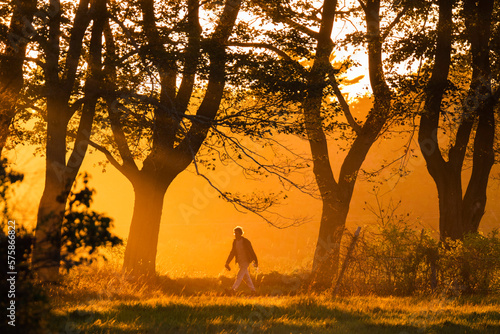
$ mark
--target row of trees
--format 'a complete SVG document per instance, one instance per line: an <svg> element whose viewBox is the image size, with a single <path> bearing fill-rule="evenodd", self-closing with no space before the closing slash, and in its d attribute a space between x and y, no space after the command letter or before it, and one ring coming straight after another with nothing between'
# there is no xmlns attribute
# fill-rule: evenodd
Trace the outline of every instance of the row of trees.
<svg viewBox="0 0 500 334"><path fill-rule="evenodd" d="M81 0L77 2L15 0L2 7L2 55L0 59L2 150L6 144L9 127L17 127L36 110L39 126L46 129L41 137L46 151L45 187L39 206L32 266L42 280L56 280L59 271L62 223L68 197L89 145L100 151L134 185L135 203L123 269L140 274L153 274L164 195L177 175L194 163L198 172L215 157L241 164L240 158L259 164L258 154L242 145L242 136L275 142L274 133L301 135L308 140L317 188L323 204L319 236L312 269L318 281L331 281L337 270L341 242L356 181L371 146L392 127L410 120L418 122L418 142L439 194L441 238L461 239L466 233L477 231L486 206L486 190L495 158L495 114L498 110L500 8L495 0L382 1L366 0L341 5L337 0L311 2L298 0L154 1ZM352 103L341 92L346 69L355 65L347 59L339 59L342 47L366 49L373 107L359 120L352 114ZM272 198L248 202L219 188L222 197L259 214L273 203ZM329 155L329 136L346 139L344 160L334 162ZM261 163L258 169L277 176L284 182L300 188L287 173L290 169ZM342 21L356 24L355 32L334 40ZM463 169L468 162L473 168L466 190L462 191Z"/></svg>

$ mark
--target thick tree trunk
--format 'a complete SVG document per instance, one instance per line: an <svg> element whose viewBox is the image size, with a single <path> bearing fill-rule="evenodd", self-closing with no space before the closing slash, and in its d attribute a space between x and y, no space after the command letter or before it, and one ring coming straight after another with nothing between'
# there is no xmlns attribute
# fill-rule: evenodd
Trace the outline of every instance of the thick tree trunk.
<svg viewBox="0 0 500 334"><path fill-rule="evenodd" d="M461 174L460 165L458 170L451 171L442 175L442 177L435 179L438 180L437 184L440 215L439 220L439 227L441 239L450 238L455 239L459 238L463 231L462 210L462 197Z"/></svg>
<svg viewBox="0 0 500 334"><path fill-rule="evenodd" d="M368 49L371 86L375 97L374 107L368 116L363 126L352 128L358 134L341 166L338 183L335 179L329 159L327 139L323 131L321 116L321 107L323 96L324 82L333 45L330 38L337 1L331 0L324 3L323 19L318 41L315 60L309 78L308 96L304 104L304 118L314 166L314 172L323 203L323 208L319 235L314 258L312 271L314 284L320 287L329 287L335 278L339 264L340 246L357 176L369 150L377 138L390 115L391 92L385 81L382 63L381 50L382 40L380 34L378 14L379 8L379 1L370 2L367 14L368 37L370 42Z"/></svg>
<svg viewBox="0 0 500 334"><path fill-rule="evenodd" d="M465 194L462 193L461 164L452 168L451 161L447 162L446 166L441 173L435 173L433 177L438 188L440 217L439 224L441 241L450 238L454 240L461 239L468 233L476 233L485 210L487 199L486 195L490 172L494 162L494 146L495 126L493 101L487 101L480 112L479 123L475 135L474 141L473 164L472 173Z"/></svg>
<svg viewBox="0 0 500 334"><path fill-rule="evenodd" d="M61 104L49 98L47 105L48 111L47 142L46 155L45 188L39 205L32 262L33 269L40 280L52 282L58 280L60 259L61 237L61 231L67 197L72 183L67 183L65 170L66 166L66 127L67 121L54 114L54 110L60 110Z"/></svg>
<svg viewBox="0 0 500 334"><path fill-rule="evenodd" d="M494 114L495 102L491 92L491 73L489 61L489 44L493 3L489 0L472 1L468 0L464 3L465 9L466 29L471 44L470 51L472 58L472 79L468 95L463 106L462 122L458 128L453 146L449 149L447 162L443 157L437 138L443 98L448 84L448 75L451 62L452 42L452 18L455 0L440 0L438 34L433 71L426 90L427 95L425 107L425 113L421 116L419 132L419 141L422 153L427 163L427 168L437 187L439 199L439 224L441 241L450 238L454 240L461 239L468 233L477 232L486 204L486 192L490 171L494 161L495 120ZM462 168L475 121L477 125L474 136L472 172L465 195L462 190Z"/></svg>
<svg viewBox="0 0 500 334"><path fill-rule="evenodd" d="M464 233L470 233L477 232L482 218L484 214L487 200L487 188L490 172L495 160L494 144L495 136L495 122L493 101L489 101L480 118L474 141L473 168L471 177L463 200L464 206L462 214L465 224Z"/></svg>
<svg viewBox="0 0 500 334"><path fill-rule="evenodd" d="M328 280L331 285L338 263L338 250L344 227L347 213L341 214L338 205L337 182L333 174L328 151L328 142L324 132L321 114L322 102L324 95L323 91L326 85L326 78L330 64L329 58L333 48L333 44L330 37L334 21L334 12L337 4L337 0L326 0L323 7L322 22L318 36L315 59L308 78L308 94L303 105L305 128L311 151L313 162L313 170L323 203L319 234L315 254L312 271L313 275L313 284L328 285Z"/></svg>
<svg viewBox="0 0 500 334"><path fill-rule="evenodd" d="M330 196L330 198L323 200L323 204L321 222L313 263L313 284L317 286L326 288L330 287L336 276L339 262L341 242L349 209L350 200L343 201L334 196Z"/></svg>
<svg viewBox="0 0 500 334"><path fill-rule="evenodd" d="M61 254L61 232L68 195L77 176L87 150L93 122L98 97L96 87L100 85L101 69L102 35L106 14L106 0L99 0L94 3L95 8L88 62L90 73L86 80L84 89L87 100L84 105L71 156L66 162L66 135L68 123L73 114L70 110L69 104L71 89L74 84L76 69L81 53L83 36L90 21L88 13L88 3L84 1L80 2L71 37L70 47L68 52L66 77L71 78L63 83L59 77L59 41L61 13L59 9L50 22L50 39L52 48L49 48L48 56L47 87L49 94L47 98L47 129L45 187L39 206L33 253L32 267L40 280L47 282L52 282L58 279Z"/></svg>
<svg viewBox="0 0 500 334"><path fill-rule="evenodd" d="M142 176L134 182L134 188L135 200L133 214L124 259L123 270L136 276L146 275L151 276L155 276L155 266L156 260L158 239L164 198L168 185L162 185L157 178L147 177Z"/></svg>

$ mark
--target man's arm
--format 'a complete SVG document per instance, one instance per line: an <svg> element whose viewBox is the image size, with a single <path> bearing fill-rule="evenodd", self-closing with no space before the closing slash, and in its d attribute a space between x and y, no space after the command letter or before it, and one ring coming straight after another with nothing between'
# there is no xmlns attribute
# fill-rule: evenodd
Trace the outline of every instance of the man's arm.
<svg viewBox="0 0 500 334"><path fill-rule="evenodd" d="M258 266L258 260L256 255L253 249L251 242L247 239L246 238L247 242L247 249L250 256L250 260L255 262L255 266Z"/></svg>
<svg viewBox="0 0 500 334"><path fill-rule="evenodd" d="M229 265L232 260L235 256L236 251L235 250L234 241L232 247L232 248L228 257L226 261L225 267L227 268L225 269L231 270Z"/></svg>

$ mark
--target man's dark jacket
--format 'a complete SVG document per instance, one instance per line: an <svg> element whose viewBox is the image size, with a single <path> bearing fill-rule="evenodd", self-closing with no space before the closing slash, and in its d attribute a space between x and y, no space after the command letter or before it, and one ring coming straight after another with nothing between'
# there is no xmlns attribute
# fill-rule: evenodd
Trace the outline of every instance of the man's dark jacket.
<svg viewBox="0 0 500 334"><path fill-rule="evenodd" d="M243 245L247 255L247 259L248 259L250 264L253 260L257 265L258 261L257 258L250 241L247 239L243 237L241 237L243 241ZM235 258L235 262L240 264L236 250L236 239L234 239L233 242L231 251L225 264L229 264L232 260L234 256Z"/></svg>

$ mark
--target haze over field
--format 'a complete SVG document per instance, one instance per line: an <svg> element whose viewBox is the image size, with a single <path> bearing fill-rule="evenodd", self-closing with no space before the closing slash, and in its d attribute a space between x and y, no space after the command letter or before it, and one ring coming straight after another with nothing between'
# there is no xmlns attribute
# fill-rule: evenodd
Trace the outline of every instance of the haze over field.
<svg viewBox="0 0 500 334"><path fill-rule="evenodd" d="M216 191L190 167L175 180L165 199L158 248L158 271L163 274L178 276L188 275L201 276L211 276L223 273L223 265L229 251L232 238L232 228L237 225L243 226L248 237L252 239L259 257L261 270L268 271L290 271L296 269L306 269L310 267L317 239L321 202L294 189L285 193L288 197L276 210L288 217L307 217L306 223L281 230L271 226L254 214L238 212L232 205L220 199ZM417 152L418 158L411 158L407 168L412 171L408 176L401 178L393 174L390 167L383 171L381 175L370 180L363 179L357 184L346 227L352 231L358 226L364 227L376 223L376 216L366 209L366 202L373 207L376 202L373 186L380 187L379 197L387 206L391 200L395 202L401 200L400 214L410 213L409 219L417 229L425 228L437 231L438 218L437 193L430 177L425 169L425 162ZM98 163L104 161L103 155L97 152L87 156L82 169L91 175L90 185L97 190L93 209L106 214L115 220L114 232L123 239L127 239L134 202L132 185L109 164L104 173ZM36 209L43 187L43 158L33 155L33 150L26 147L16 148L12 160L18 169L25 172L25 180L16 191L15 212L17 221L31 227L36 223ZM249 192L262 190L279 191L284 190L276 180L250 181L243 176L240 167L234 166L219 166L214 173L214 182L222 184L221 190ZM386 139L377 143L367 158L365 169L369 171L379 167L383 159L394 159L396 151L404 142L396 139ZM499 227L500 209L498 205L500 198L499 183L492 180L488 192L489 199L480 230L486 232ZM287 140L289 146L306 149L306 142L290 136ZM498 168L493 170L492 175L498 174ZM390 175L394 176L384 181Z"/></svg>

